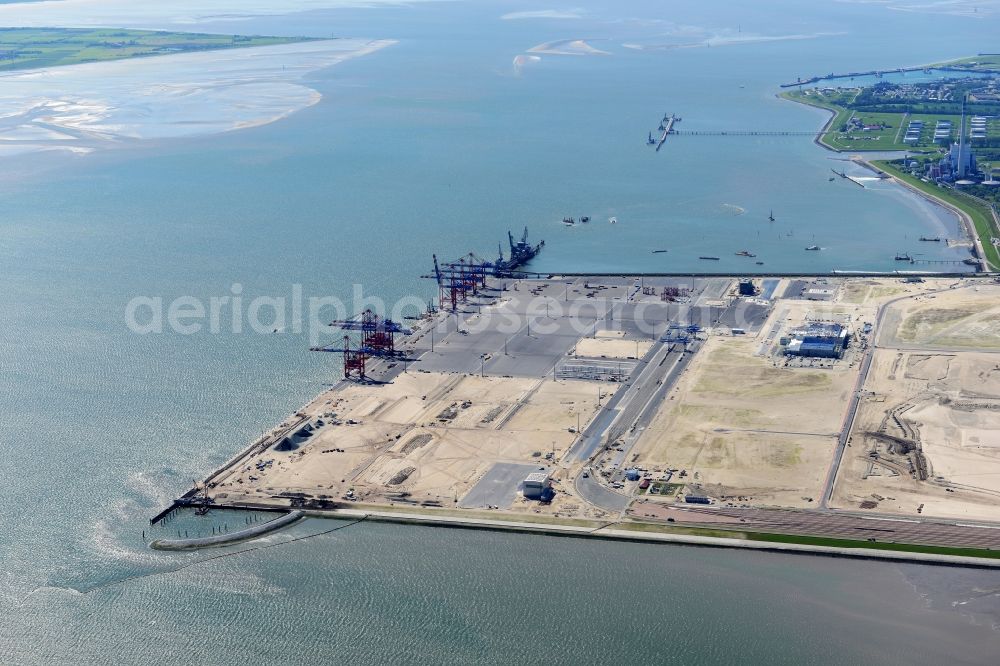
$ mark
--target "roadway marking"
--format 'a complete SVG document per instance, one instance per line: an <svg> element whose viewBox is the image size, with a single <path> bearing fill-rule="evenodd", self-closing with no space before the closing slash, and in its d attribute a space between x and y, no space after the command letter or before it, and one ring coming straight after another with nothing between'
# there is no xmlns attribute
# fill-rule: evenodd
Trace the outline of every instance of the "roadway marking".
<svg viewBox="0 0 1000 666"><path fill-rule="evenodd" d="M983 525L963 523L955 523L955 526L964 527L978 528L985 529L1000 529L1000 526L988 525Z"/></svg>

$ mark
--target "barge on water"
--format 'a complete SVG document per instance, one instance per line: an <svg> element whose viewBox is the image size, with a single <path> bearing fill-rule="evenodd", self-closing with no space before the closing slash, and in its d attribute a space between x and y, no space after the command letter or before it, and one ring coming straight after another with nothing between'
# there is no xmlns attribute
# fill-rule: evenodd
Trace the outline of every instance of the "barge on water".
<svg viewBox="0 0 1000 666"><path fill-rule="evenodd" d="M494 267L494 275L500 275L507 274L519 268L535 257L545 245L545 241L541 240L536 245L531 245L528 240L528 228L524 227L522 237L516 243L512 234L509 230L508 235L510 250L509 258L505 260L501 251Z"/></svg>
<svg viewBox="0 0 1000 666"><path fill-rule="evenodd" d="M486 276L510 277L539 253L545 244L544 239L535 244L528 242L528 230L525 226L522 236L516 242L512 232L508 230L509 254L505 259L502 243L498 249L498 258L492 261L481 258L471 253L451 262L439 262L437 256L433 255L434 265L434 273L422 277L435 279L442 290L442 294L447 291L454 306L460 294L464 296L467 292L476 293L479 288L485 287Z"/></svg>

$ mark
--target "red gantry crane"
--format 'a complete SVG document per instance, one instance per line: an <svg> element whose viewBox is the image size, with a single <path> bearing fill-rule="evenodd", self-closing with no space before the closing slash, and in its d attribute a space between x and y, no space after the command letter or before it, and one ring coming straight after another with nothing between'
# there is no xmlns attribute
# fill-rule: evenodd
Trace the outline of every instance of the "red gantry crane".
<svg viewBox="0 0 1000 666"><path fill-rule="evenodd" d="M371 357L393 358L399 355L395 348L395 334L408 334L412 332L398 323L380 316L371 309L367 309L361 314L346 320L333 321L329 325L347 331L360 331L362 338L360 344L352 348L350 335L343 336L343 347L338 347L334 345L317 347L311 347L311 351L343 353L344 379L354 378L365 379L365 368L366 360Z"/></svg>

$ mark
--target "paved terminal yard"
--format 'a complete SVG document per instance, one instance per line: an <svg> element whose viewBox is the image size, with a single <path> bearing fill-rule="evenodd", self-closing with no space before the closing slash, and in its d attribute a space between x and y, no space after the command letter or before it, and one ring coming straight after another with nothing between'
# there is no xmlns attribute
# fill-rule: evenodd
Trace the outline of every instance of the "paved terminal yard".
<svg viewBox="0 0 1000 666"><path fill-rule="evenodd" d="M494 279L455 310L427 314L397 346L402 357L368 361L366 380L341 380L207 479L199 492L185 496L220 506L280 506L312 509L414 507L433 512L485 511L512 519L678 522L722 528L996 548L1000 498L1000 326L1000 285L991 278L925 278L879 277L753 278L751 290L736 277L552 277L541 279ZM848 330L848 345L839 357L790 357L790 341L813 323ZM524 498L521 484L531 471L547 473L555 493L550 502Z"/></svg>

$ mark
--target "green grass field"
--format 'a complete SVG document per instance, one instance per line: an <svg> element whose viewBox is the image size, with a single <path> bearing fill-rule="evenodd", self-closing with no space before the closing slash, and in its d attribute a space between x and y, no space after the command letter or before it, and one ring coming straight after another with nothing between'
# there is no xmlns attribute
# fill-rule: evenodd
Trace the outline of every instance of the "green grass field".
<svg viewBox="0 0 1000 666"><path fill-rule="evenodd" d="M46 67L199 51L260 46L307 41L311 38L300 38L204 34L118 29L0 28L0 71Z"/></svg>
<svg viewBox="0 0 1000 666"><path fill-rule="evenodd" d="M941 148L941 143L933 139L934 131L938 120L952 120L951 140L956 139L961 118L957 115L856 112L842 105L851 103L858 90L837 91L832 93L825 93L817 89L784 91L781 96L789 100L828 109L837 114L830 126L830 131L819 138L823 144L836 151L867 151L908 150L918 152L932 152ZM889 126L884 130L842 132L838 130L854 116L866 124L884 124ZM910 120L923 120L924 124L920 139L917 143L905 143L903 139ZM992 118L987 125L987 138L1000 139L1000 122Z"/></svg>

